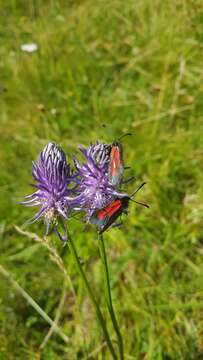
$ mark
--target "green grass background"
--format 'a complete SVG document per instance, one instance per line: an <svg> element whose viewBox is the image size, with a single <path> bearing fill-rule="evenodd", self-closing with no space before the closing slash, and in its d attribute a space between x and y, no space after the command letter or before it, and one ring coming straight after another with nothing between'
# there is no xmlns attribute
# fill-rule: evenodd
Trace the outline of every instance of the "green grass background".
<svg viewBox="0 0 203 360"><path fill-rule="evenodd" d="M203 212L203 175L202 171L203 145L203 5L201 0L130 0L126 1L60 0L10 0L0 2L0 195L0 262L9 273L53 320L55 316L61 299L65 293L65 300L61 306L59 324L63 332L71 338L68 345L54 333L43 349L39 348L50 327L1 273L0 280L0 359L43 359L48 360L71 359L111 359L107 350L98 350L104 340L91 305L74 265L71 256L67 255L66 262L78 299L74 299L70 285L65 283L63 275L49 257L49 252L33 240L18 233L13 225L21 226L34 214L34 209L21 207L15 203L31 192L31 163L45 144L51 140L60 143L70 159L80 143L86 145L98 139L110 142L126 132L132 132L133 136L123 139L125 163L133 167L128 175L136 174L136 183L128 186L129 193L143 181L148 182L136 199L150 204L150 210L130 204L129 215L124 218L124 227L106 232L105 238L110 266L113 300L125 342L126 359L187 359L203 359L203 280L202 276ZM70 226L79 255L85 262L84 267L104 311L105 307L102 276L95 229L89 226L84 232L84 225L72 220ZM20 45L36 41L39 47L38 51L30 54L21 51ZM42 236L44 228L42 224L36 224L26 229ZM62 245L55 239L50 239L61 253ZM106 313L108 325L113 339L114 335ZM95 350L95 355L89 356Z"/></svg>

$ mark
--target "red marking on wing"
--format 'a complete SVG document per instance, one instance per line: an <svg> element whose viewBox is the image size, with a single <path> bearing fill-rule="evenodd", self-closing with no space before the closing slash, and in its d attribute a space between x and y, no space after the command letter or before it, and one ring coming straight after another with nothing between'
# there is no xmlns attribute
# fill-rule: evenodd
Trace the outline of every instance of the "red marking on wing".
<svg viewBox="0 0 203 360"><path fill-rule="evenodd" d="M111 176L116 176L118 172L119 168L121 165L121 163L120 150L118 146L112 146L110 157L111 158L110 167Z"/></svg>
<svg viewBox="0 0 203 360"><path fill-rule="evenodd" d="M111 218L112 214L113 215L121 208L122 204L121 200L119 199L112 201L112 203L110 204L105 208L99 211L98 214L97 213L99 219L102 220L107 216Z"/></svg>

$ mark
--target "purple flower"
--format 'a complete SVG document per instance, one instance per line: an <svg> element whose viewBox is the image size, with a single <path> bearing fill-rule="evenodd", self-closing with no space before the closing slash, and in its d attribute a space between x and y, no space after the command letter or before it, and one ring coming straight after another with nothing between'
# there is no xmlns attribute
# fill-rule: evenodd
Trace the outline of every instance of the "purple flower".
<svg viewBox="0 0 203 360"><path fill-rule="evenodd" d="M90 144L89 148L87 150L87 155L88 157L92 157L94 161L100 169L102 167L105 171L107 174L108 170L109 161L110 149L110 145L103 143L101 143L97 142L96 144ZM81 152L83 152L83 149L80 145L79 149L80 147Z"/></svg>
<svg viewBox="0 0 203 360"><path fill-rule="evenodd" d="M102 143L98 143L94 144L91 144L87 150L80 145L79 148L85 158L86 162L82 164L74 157L74 161L79 177L77 181L78 186L76 192L79 195L75 197L75 210L82 210L86 212L87 221L89 221L96 210L104 208L106 206L118 196L122 197L125 194L118 193L115 188L111 184L109 180L108 170L109 158L109 145Z"/></svg>
<svg viewBox="0 0 203 360"><path fill-rule="evenodd" d="M71 210L71 199L69 196L73 193L73 189L68 189L68 186L74 177L70 174L70 167L67 163L65 154L61 148L55 143L48 143L41 152L37 161L33 163L32 175L37 184L31 185L38 189L32 194L25 197L26 201L20 203L27 206L41 206L41 208L30 222L34 222L43 217L47 228L46 233L47 234L51 224L57 227L57 218L60 216L67 219L67 216Z"/></svg>

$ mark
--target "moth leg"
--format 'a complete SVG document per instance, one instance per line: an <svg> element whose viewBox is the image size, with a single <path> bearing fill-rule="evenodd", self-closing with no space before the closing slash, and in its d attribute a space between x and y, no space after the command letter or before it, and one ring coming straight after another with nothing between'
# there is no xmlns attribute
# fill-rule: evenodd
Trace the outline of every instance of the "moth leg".
<svg viewBox="0 0 203 360"><path fill-rule="evenodd" d="M123 224L123 222L120 222L112 224L110 228L114 228L118 227L119 229Z"/></svg>
<svg viewBox="0 0 203 360"><path fill-rule="evenodd" d="M124 185L122 184L127 184L135 180L136 178L137 177L133 176L127 179L122 181L121 184Z"/></svg>

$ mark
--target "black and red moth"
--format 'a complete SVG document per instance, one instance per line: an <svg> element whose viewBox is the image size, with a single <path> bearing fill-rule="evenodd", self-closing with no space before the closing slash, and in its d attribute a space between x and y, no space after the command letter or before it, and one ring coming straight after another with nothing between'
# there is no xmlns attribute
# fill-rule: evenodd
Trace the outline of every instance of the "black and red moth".
<svg viewBox="0 0 203 360"><path fill-rule="evenodd" d="M150 207L147 204L133 200L132 199L132 198L145 184L146 183L142 183L139 187L131 196L127 196L127 195L120 198L119 197L115 198L112 202L102 209L95 211L90 220L90 223L97 225L98 229L98 233L101 234L106 230L116 221L118 217L124 213L127 213L127 209L129 204L129 201L132 201L136 203L142 205L146 207Z"/></svg>
<svg viewBox="0 0 203 360"><path fill-rule="evenodd" d="M124 170L123 155L122 144L118 141L114 142L110 146L109 164L108 169L109 180L110 182L113 186L117 186L121 183L123 175ZM130 135L132 134L128 133L126 134L124 134L120 139L125 136Z"/></svg>
<svg viewBox="0 0 203 360"><path fill-rule="evenodd" d="M116 198L108 205L104 208L100 210L95 211L90 220L90 223L97 225L99 234L101 234L113 224L122 213L125 213L129 203L130 199L130 197L126 196L122 198Z"/></svg>

